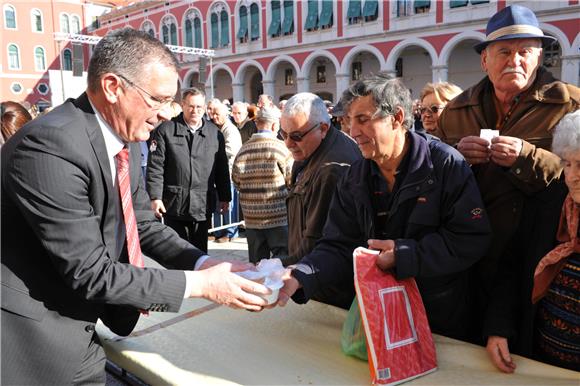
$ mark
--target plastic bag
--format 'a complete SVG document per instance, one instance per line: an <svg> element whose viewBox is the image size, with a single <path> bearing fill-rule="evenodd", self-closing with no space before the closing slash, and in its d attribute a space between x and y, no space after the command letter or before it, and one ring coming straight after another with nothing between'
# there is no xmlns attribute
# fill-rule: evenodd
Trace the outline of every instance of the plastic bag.
<svg viewBox="0 0 580 386"><path fill-rule="evenodd" d="M343 352L347 355L355 357L365 361L368 360L366 340L366 337L361 317L357 298L355 297L349 310L343 326L341 338L341 344Z"/></svg>
<svg viewBox="0 0 580 386"><path fill-rule="evenodd" d="M421 297L414 279L397 280L392 273L383 271L376 266L376 257L379 252L357 247L353 254L356 292L362 321L367 339L368 360L372 383L376 385L394 385L429 373L437 369L436 354L434 343Z"/></svg>

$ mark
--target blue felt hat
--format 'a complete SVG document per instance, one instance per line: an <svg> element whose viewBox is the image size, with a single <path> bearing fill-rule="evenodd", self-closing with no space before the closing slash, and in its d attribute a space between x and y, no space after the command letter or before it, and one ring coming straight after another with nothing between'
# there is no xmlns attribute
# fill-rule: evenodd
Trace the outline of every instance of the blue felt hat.
<svg viewBox="0 0 580 386"><path fill-rule="evenodd" d="M511 5L503 9L492 16L487 25L486 32L486 40L475 45L474 48L479 54L490 43L503 40L523 38L538 38L542 40L544 46L548 45L557 40L550 36L544 35L543 31L539 28L538 20L532 10L520 5Z"/></svg>

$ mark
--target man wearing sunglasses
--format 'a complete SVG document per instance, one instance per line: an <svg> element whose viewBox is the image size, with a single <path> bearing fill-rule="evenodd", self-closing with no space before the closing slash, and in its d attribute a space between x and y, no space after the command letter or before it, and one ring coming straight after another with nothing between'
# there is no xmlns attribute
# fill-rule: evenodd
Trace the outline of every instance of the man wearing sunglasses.
<svg viewBox="0 0 580 386"><path fill-rule="evenodd" d="M469 282L468 268L484 255L490 240L489 224L475 180L469 166L456 150L434 138L410 131L413 123L410 93L399 80L376 75L356 83L343 93L342 98L350 125L350 134L358 145L364 159L353 163L339 181L329 207L323 233L315 248L291 269L286 272L284 288L280 291L279 305L285 305L289 296L298 303L306 302L322 289L340 285L353 285L353 250L361 245L380 251L376 263L381 269L390 271L399 279L415 278L422 296L431 328L435 332L460 339L468 338L471 329L469 293L465 290Z"/></svg>
<svg viewBox="0 0 580 386"><path fill-rule="evenodd" d="M296 262L312 250L317 240L321 238L330 202L338 180L353 162L361 158L360 152L352 139L332 126L327 109L322 99L311 93L299 93L288 100L282 113L280 134L294 159L292 174L292 183L287 201L288 215L288 258L284 263L288 265ZM317 300L348 308L354 295L353 284L322 291L315 297Z"/></svg>

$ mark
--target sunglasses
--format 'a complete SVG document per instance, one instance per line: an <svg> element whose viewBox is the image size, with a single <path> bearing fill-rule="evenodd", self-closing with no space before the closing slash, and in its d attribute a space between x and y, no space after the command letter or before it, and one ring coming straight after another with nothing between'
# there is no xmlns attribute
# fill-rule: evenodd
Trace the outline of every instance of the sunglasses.
<svg viewBox="0 0 580 386"><path fill-rule="evenodd" d="M312 127L304 132L293 131L293 132L288 133L285 131L281 129L279 131L283 139L285 140L288 138L295 142L301 142L305 136L316 128L320 126L321 123L318 123Z"/></svg>
<svg viewBox="0 0 580 386"><path fill-rule="evenodd" d="M443 110L445 106L441 106L433 105L429 107L421 107L419 110L421 114L425 114L428 111L434 114L436 114Z"/></svg>

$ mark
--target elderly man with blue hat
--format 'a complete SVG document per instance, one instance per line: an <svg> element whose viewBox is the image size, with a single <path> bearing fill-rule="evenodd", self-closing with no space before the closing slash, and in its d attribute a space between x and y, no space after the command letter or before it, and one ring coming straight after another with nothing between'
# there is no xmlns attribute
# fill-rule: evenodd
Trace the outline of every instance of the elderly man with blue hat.
<svg viewBox="0 0 580 386"><path fill-rule="evenodd" d="M528 8L518 5L511 5L494 14L487 24L486 39L474 47L481 56L481 66L487 76L476 85L466 90L447 105L439 120L439 135L442 140L456 147L472 166L491 222L493 233L492 245L486 256L474 269L472 283L479 302L483 332L479 339L487 339L489 352L495 365L505 372L514 372L515 366L510 358L508 343L519 354L531 356L531 344L525 340L514 321L521 315L506 314L506 309L513 313L526 301L520 294L518 280L506 281L512 248L525 248L535 236L530 233L522 235L518 229L528 220L543 228L537 235L553 235L552 222L541 220L542 213L551 213L559 210L563 197L560 181L562 170L559 157L551 152L552 129L564 115L579 108L580 100L580 88L555 79L541 64L543 48L556 40L544 34L534 13Z"/></svg>

